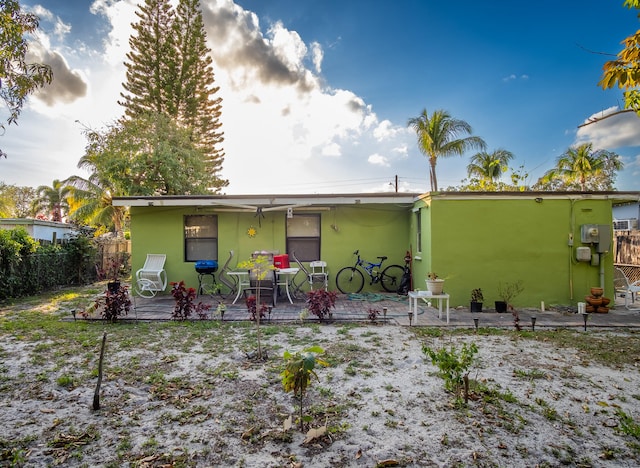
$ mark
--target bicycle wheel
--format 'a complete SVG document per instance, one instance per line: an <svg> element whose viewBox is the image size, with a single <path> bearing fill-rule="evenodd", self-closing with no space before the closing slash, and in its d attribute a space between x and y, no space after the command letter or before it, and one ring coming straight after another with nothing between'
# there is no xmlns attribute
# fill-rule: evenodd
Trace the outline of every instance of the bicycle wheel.
<svg viewBox="0 0 640 468"><path fill-rule="evenodd" d="M386 292L397 292L403 277L404 272L404 268L399 265L390 265L382 271L380 279L382 286Z"/></svg>
<svg viewBox="0 0 640 468"><path fill-rule="evenodd" d="M362 272L354 267L345 267L340 270L336 276L336 285L339 291L345 294L354 293L359 293L363 289L364 279Z"/></svg>

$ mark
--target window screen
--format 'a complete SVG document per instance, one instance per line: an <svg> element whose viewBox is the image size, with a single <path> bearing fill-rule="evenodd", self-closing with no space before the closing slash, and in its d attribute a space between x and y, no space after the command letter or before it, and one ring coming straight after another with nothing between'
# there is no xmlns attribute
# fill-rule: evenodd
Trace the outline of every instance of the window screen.
<svg viewBox="0 0 640 468"><path fill-rule="evenodd" d="M287 218L287 253L295 252L295 256L301 261L312 261L320 259L320 215L313 214L307 215L295 215L291 218Z"/></svg>

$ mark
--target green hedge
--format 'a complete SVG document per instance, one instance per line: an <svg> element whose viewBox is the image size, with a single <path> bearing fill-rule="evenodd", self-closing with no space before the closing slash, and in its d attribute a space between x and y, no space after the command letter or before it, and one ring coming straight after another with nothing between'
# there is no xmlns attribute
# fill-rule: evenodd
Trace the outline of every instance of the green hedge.
<svg viewBox="0 0 640 468"><path fill-rule="evenodd" d="M86 236L80 235L67 239L61 244L42 246L30 237L24 228L0 231L0 301L18 297L32 295L61 286L87 284L96 280L96 254L97 250L92 240Z"/></svg>

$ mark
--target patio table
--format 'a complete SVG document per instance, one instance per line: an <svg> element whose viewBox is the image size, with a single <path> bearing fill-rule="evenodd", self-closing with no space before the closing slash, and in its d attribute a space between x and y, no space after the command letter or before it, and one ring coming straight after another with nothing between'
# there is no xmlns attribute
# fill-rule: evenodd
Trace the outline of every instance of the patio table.
<svg viewBox="0 0 640 468"><path fill-rule="evenodd" d="M290 295L289 285L294 276L299 272L299 268L292 267L290 268L286 268L276 269L277 286L284 286L288 298L290 303L293 304L293 301Z"/></svg>
<svg viewBox="0 0 640 468"><path fill-rule="evenodd" d="M446 323L449 324L449 309L450 311L449 303L450 295L445 293L439 294L433 294L429 291L408 291L409 303L409 310L413 315L416 325L417 323L417 317L418 307L417 305L418 299L425 299L430 300L435 298L438 302L438 318L441 319L443 310L443 300L446 300Z"/></svg>

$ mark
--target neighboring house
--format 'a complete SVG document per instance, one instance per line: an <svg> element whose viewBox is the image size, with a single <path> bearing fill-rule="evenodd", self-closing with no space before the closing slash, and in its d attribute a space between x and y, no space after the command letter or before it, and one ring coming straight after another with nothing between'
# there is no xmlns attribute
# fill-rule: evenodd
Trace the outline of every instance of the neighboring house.
<svg viewBox="0 0 640 468"><path fill-rule="evenodd" d="M189 285L197 285L196 260L213 259L223 264L233 249L232 269L239 262L249 259L254 251L295 252L301 261L324 260L329 264L330 288L335 289L335 274L343 267L354 263L353 251L359 249L363 259L376 261L378 256L388 256L384 264L402 264L406 251L412 252L413 288L425 289L424 278L432 270L446 279L445 291L451 295L451 305L468 305L472 288L482 288L488 308L496 299L499 282L523 281L525 291L514 300L515 306L568 305L583 301L591 286L604 285L605 293L612 290L613 268L611 250L612 204L638 199L640 192L441 192L421 194L400 193L306 195L237 195L144 197L115 197L114 206L130 206L132 253L132 272L142 266L147 253L167 254L166 269L170 281L184 280ZM366 290L377 291L380 287L366 285Z"/></svg>
<svg viewBox="0 0 640 468"><path fill-rule="evenodd" d="M66 236L74 234L78 231L75 226L66 223L43 220L27 218L0 218L0 229L9 230L19 227L23 227L31 237L39 241L55 243L61 242Z"/></svg>

